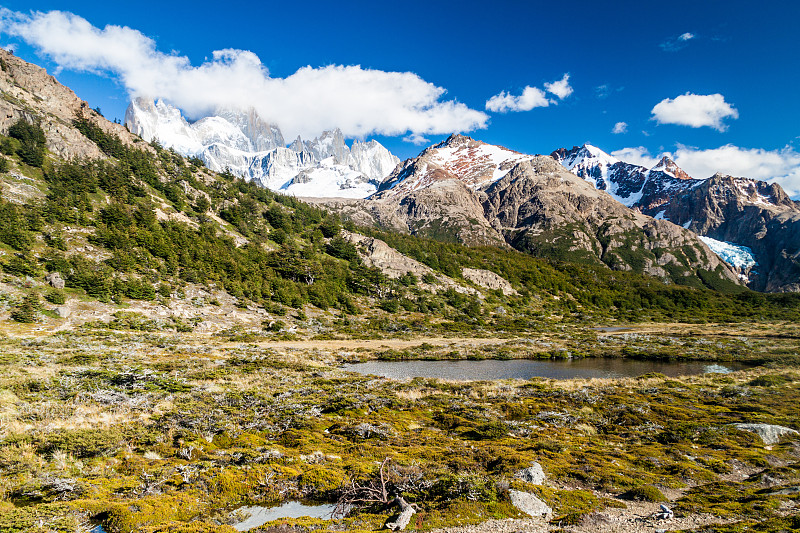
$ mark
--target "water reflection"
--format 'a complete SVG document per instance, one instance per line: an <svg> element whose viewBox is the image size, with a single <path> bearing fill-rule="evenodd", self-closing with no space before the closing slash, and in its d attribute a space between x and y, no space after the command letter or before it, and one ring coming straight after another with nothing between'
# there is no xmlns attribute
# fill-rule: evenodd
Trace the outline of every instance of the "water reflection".
<svg viewBox="0 0 800 533"><path fill-rule="evenodd" d="M274 507L248 506L239 508L235 512L241 516L246 516L247 518L232 525L238 531L245 531L262 525L268 522L285 518L293 518L308 517L315 518L330 519L335 506L331 504L315 505L306 505L297 501L290 501Z"/></svg>
<svg viewBox="0 0 800 533"><path fill-rule="evenodd" d="M746 368L740 363L711 364L706 362L687 362L645 361L615 358L588 358L575 360L493 360L429 361L425 360L403 361L373 361L344 365L342 369L366 375L375 375L395 379L406 379L418 377L464 381L510 379L530 379L536 377L559 379L635 377L655 372L671 377L709 373L725 373Z"/></svg>

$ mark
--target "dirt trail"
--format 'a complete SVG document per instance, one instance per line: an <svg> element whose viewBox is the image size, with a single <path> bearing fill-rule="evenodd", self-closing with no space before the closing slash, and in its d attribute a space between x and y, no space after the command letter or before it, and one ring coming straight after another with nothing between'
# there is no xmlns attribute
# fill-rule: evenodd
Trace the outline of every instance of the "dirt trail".
<svg viewBox="0 0 800 533"><path fill-rule="evenodd" d="M552 531L560 531L578 533L652 533L658 531L671 531L697 528L712 524L722 524L729 521L710 514L693 514L665 520L660 520L652 517L660 505L651 503L626 502L627 509L609 509L591 514L583 518L581 525L567 526L560 526L556 524L549 524L542 518L520 519L490 520L479 524L453 527L432 530L430 533L544 533Z"/></svg>

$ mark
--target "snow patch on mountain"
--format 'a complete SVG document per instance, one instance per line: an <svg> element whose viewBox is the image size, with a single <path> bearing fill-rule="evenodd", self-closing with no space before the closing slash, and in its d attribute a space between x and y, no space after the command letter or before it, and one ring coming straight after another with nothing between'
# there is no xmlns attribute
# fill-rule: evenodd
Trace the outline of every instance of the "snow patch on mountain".
<svg viewBox="0 0 800 533"><path fill-rule="evenodd" d="M703 235L698 237L716 254L727 263L736 268L742 270L750 269L758 264L751 248L733 243L717 240Z"/></svg>
<svg viewBox="0 0 800 533"><path fill-rule="evenodd" d="M518 163L525 160L530 160L533 156L514 151L503 147L487 144L462 135L454 134L444 141L424 150L417 160L410 160L395 169L381 184L378 191L390 191L395 194L426 188L443 179L456 178L471 189L481 189L503 178Z"/></svg>
<svg viewBox="0 0 800 533"><path fill-rule="evenodd" d="M254 110L219 110L216 114L191 123L184 118L179 110L164 102L137 98L131 102L126 113L125 123L131 131L149 142L155 140L165 147L189 157L198 157L212 170L219 172L229 170L234 174L273 190L288 194L305 196L363 198L375 192L379 183L393 171L399 160L377 141L362 142L353 141L352 148L348 147L340 130L327 131L309 142L298 138L287 148L279 127L260 118Z"/></svg>

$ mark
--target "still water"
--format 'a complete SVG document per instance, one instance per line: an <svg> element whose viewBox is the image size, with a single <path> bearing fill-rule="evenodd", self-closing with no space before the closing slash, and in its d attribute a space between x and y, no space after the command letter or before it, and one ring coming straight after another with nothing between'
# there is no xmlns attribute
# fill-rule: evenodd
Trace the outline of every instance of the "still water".
<svg viewBox="0 0 800 533"><path fill-rule="evenodd" d="M648 373L657 372L670 377L708 373L725 373L746 368L743 364L735 363L714 364L706 362L687 362L645 361L616 358L612 359L594 358L573 360L486 360L434 361L422 360L400 361L373 361L344 365L342 369L362 374L381 376L393 379L407 379L417 377L464 381L510 379L528 379L539 377L556 379L637 377Z"/></svg>
<svg viewBox="0 0 800 533"><path fill-rule="evenodd" d="M272 507L253 506L241 507L236 512L248 517L232 526L238 531L246 531L262 525L268 522L285 518L291 518L310 517L315 518L330 519L335 506L334 504L312 505L306 505L298 501L290 501L278 506Z"/></svg>

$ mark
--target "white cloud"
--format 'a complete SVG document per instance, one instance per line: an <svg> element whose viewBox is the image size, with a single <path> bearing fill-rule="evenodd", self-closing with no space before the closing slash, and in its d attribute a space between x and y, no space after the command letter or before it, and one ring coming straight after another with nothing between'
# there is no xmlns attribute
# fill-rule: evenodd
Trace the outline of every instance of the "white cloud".
<svg viewBox="0 0 800 533"><path fill-rule="evenodd" d="M625 122L617 122L614 126L612 130L613 135L614 134L622 134L627 133L628 128L628 124Z"/></svg>
<svg viewBox="0 0 800 533"><path fill-rule="evenodd" d="M388 72L352 66L331 65L318 68L304 67L286 78L273 78L257 56L250 51L229 49L214 51L211 60L199 65L192 65L187 57L158 51L153 40L134 29L110 25L101 30L75 14L60 11L36 12L28 15L4 9L0 12L0 32L23 39L54 60L60 68L111 75L119 79L131 95L163 99L183 110L189 118L198 118L211 114L218 108L253 108L265 119L278 124L288 139L298 134L309 137L338 126L348 137L362 137L367 135L442 134L485 128L489 116L454 100L441 100L446 91L410 72Z"/></svg>
<svg viewBox="0 0 800 533"><path fill-rule="evenodd" d="M719 172L739 177L753 178L779 183L791 197L800 197L800 153L788 146L780 150L748 149L728 144L715 149L700 150L696 148L679 145L673 157L677 164L692 176L704 178Z"/></svg>
<svg viewBox="0 0 800 533"><path fill-rule="evenodd" d="M550 83L545 83L544 86L547 92L553 94L562 100L573 93L573 88L569 84L570 75L566 72L561 80Z"/></svg>
<svg viewBox="0 0 800 533"><path fill-rule="evenodd" d="M431 141L423 135L416 133L412 133L403 138L403 141L411 143L415 145L422 145L426 144Z"/></svg>
<svg viewBox="0 0 800 533"><path fill-rule="evenodd" d="M688 93L672 99L665 99L658 103L651 111L654 120L661 124L671 124L684 125L696 128L706 126L711 127L719 131L724 131L728 128L722 120L729 117L734 119L738 118L738 111L731 104L727 103L722 94L700 95Z"/></svg>
<svg viewBox="0 0 800 533"><path fill-rule="evenodd" d="M650 153L645 147L640 146L638 147L629 147L614 151L609 154L620 160L625 162L642 166L648 168L650 168L656 164L659 159L652 156Z"/></svg>
<svg viewBox="0 0 800 533"><path fill-rule="evenodd" d="M490 111L502 113L524 111L528 111L537 107L547 107L551 104L557 104L556 100L546 98L546 92L553 94L561 100L572 94L573 89L569 84L569 75L567 72L561 79L553 82L544 84L546 91L533 86L526 86L520 95L516 96L503 91L487 100L485 108Z"/></svg>
<svg viewBox="0 0 800 533"><path fill-rule="evenodd" d="M677 36L670 37L659 45L663 50L671 52L678 51L689 45L688 41L695 39L696 35L690 32L686 32Z"/></svg>
<svg viewBox="0 0 800 533"><path fill-rule="evenodd" d="M546 96L544 91L536 87L526 86L520 96L515 96L504 91L490 98L486 103L486 109L490 111L504 113L511 111L528 111L536 107L547 107L551 102Z"/></svg>
<svg viewBox="0 0 800 533"><path fill-rule="evenodd" d="M654 158L645 147L622 148L610 154L621 160L650 168L664 155L668 155L691 176L703 179L711 176L718 172L738 177L752 178L777 183L795 200L800 200L800 152L789 146L779 150L767 150L755 148L743 148L728 144L718 148L701 150L694 147L679 145L674 153L665 152Z"/></svg>

